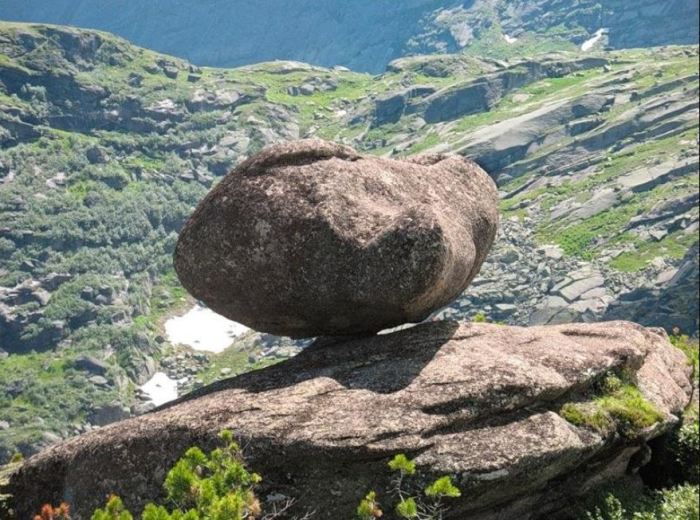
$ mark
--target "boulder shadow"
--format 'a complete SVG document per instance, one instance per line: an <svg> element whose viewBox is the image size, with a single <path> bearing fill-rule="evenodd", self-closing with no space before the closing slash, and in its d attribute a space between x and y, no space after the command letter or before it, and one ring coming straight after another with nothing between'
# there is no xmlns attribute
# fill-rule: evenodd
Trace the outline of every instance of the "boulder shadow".
<svg viewBox="0 0 700 520"><path fill-rule="evenodd" d="M420 324L410 328L386 334L360 337L347 337L319 338L295 357L275 365L217 382L196 390L159 408L162 409L220 391L232 389L243 389L252 393L261 393L285 388L316 378L332 378L347 389L360 389L385 394L394 393L407 387L431 361L444 344L451 340L459 326L457 321L436 321Z"/></svg>

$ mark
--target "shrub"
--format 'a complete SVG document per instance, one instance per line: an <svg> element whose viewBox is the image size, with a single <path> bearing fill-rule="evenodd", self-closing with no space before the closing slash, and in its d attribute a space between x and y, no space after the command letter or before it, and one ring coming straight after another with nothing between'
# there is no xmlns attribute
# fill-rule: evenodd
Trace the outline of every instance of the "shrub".
<svg viewBox="0 0 700 520"><path fill-rule="evenodd" d="M244 463L241 452L230 431L223 431L219 436L222 445L207 454L197 447L190 448L168 473L164 483L166 494L166 505L149 503L142 512L141 520L251 520L260 518L263 513L262 507L255 494L255 488L262 478L255 473L249 472ZM126 509L119 496L111 495L103 509L98 509L92 514L91 520L133 520L134 516ZM272 511L265 512L264 520L275 520L290 509L294 502L291 498L283 503L272 506ZM34 520L70 520L68 516L38 517ZM367 504L371 506L372 494L367 497ZM308 519L308 514L301 520Z"/></svg>
<svg viewBox="0 0 700 520"><path fill-rule="evenodd" d="M444 498L457 498L461 496L461 492L453 483L451 477L445 476L439 478L424 488L421 494L419 483L421 477L417 473L416 463L403 454L397 454L387 465L394 475L391 482L390 494L394 499L394 509L399 518L410 520L441 520L446 512ZM357 520L373 520L383 515L376 493L372 491L361 501L358 507L356 516Z"/></svg>
<svg viewBox="0 0 700 520"><path fill-rule="evenodd" d="M700 351L697 339L692 340L686 335L681 333L681 332L678 328L674 328L670 336L670 340L673 345L685 353L689 362L693 368L695 378L698 378Z"/></svg>
<svg viewBox="0 0 700 520"><path fill-rule="evenodd" d="M360 503L357 508L356 515L358 520L373 520L382 516L383 514L376 499L376 493L371 490Z"/></svg>
<svg viewBox="0 0 700 520"><path fill-rule="evenodd" d="M92 515L92 520L133 520L133 516L125 508L120 498L113 495L108 500L105 509L99 509Z"/></svg>
<svg viewBox="0 0 700 520"><path fill-rule="evenodd" d="M662 500L658 512L658 516L659 520L697 520L700 516L700 502L699 497L700 491L697 486L684 485L662 493Z"/></svg>
<svg viewBox="0 0 700 520"><path fill-rule="evenodd" d="M698 486L684 485L672 489L659 492L649 496L640 495L633 500L627 500L625 504L617 495L611 493L606 496L602 505L596 507L591 511L586 512L585 519L590 520L698 520L700 516L700 504L698 500Z"/></svg>
<svg viewBox="0 0 700 520"><path fill-rule="evenodd" d="M10 464L14 464L21 463L24 459L24 455L20 452L15 452L10 458L9 462Z"/></svg>
<svg viewBox="0 0 700 520"><path fill-rule="evenodd" d="M488 321L485 313L481 311L478 311L473 317L473 322L478 323L484 323Z"/></svg>
<svg viewBox="0 0 700 520"><path fill-rule="evenodd" d="M190 448L168 473L164 483L168 504L174 507L170 511L163 505L147 504L142 516L142 520L246 520L259 517L261 510L261 506L254 492L254 488L261 480L260 476L247 470L244 464L239 447L230 431L223 431L220 436L223 446L207 454L197 447ZM124 507L120 499L112 496L104 509L99 509L92 515L92 520L132 520L132 516Z"/></svg>
<svg viewBox="0 0 700 520"><path fill-rule="evenodd" d="M682 427L675 438L671 449L680 468L683 478L687 481L696 485L700 483L700 424L696 421Z"/></svg>

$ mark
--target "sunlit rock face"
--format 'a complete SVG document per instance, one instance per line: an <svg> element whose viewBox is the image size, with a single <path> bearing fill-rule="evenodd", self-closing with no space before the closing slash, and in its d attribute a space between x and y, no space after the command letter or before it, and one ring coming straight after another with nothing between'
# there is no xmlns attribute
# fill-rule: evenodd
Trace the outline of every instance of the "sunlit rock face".
<svg viewBox="0 0 700 520"><path fill-rule="evenodd" d="M439 321L384 335L354 339L321 338L293 359L205 387L159 410L71 439L30 459L8 485L21 519L35 512L36 504L69 495L77 520L87 518L109 492L119 494L135 512L160 495L165 472L192 444L208 448L216 443L217 432L229 428L245 446L247 463L264 477L261 496L281 491L297 499L295 515L315 509L317 519L350 518L368 489L384 490L391 484L386 462L397 453L411 454L427 479L449 474L462 491L462 498L451 501L445 519L513 520L555 518L549 514L569 508L573 497L600 483L600 475L618 479L634 469L647 441L673 428L691 396L690 368L683 353L672 346L664 333L627 322L560 325L527 328ZM648 421L633 427L618 410L596 409L600 382L612 374L626 374L650 411ZM570 422L569 407L598 413L604 420L596 427L583 421Z"/></svg>
<svg viewBox="0 0 700 520"><path fill-rule="evenodd" d="M418 322L456 298L476 276L495 238L498 222L497 192L491 177L473 162L456 155L433 154L398 160L358 154L351 148L318 140L305 140L269 147L234 170L202 201L180 235L175 254L175 266L180 279L189 292L220 314L257 330L285 336L302 337L372 333L407 322Z"/></svg>

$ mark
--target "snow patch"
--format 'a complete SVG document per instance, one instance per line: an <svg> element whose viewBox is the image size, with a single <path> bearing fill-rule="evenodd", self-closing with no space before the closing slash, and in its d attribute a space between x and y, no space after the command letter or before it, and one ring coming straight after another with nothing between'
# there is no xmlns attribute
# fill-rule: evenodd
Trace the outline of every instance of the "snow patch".
<svg viewBox="0 0 700 520"><path fill-rule="evenodd" d="M140 387L142 390L157 407L168 402L174 400L178 397L177 383L178 382L168 377L164 372L156 372L151 379Z"/></svg>
<svg viewBox="0 0 700 520"><path fill-rule="evenodd" d="M510 36L511 35L505 34L503 35L505 40L508 44L514 44L516 41L517 43L518 38Z"/></svg>
<svg viewBox="0 0 700 520"><path fill-rule="evenodd" d="M230 346L234 339L250 330L248 327L228 319L199 304L196 305L184 315L172 318L166 321L165 328L168 339L172 344L182 344L187 345L196 350L218 353Z"/></svg>
<svg viewBox="0 0 700 520"><path fill-rule="evenodd" d="M603 36L607 34L608 30L607 28L601 28L596 31L592 37L584 42L581 46L581 50L585 52L590 51L603 37Z"/></svg>
<svg viewBox="0 0 700 520"><path fill-rule="evenodd" d="M385 335L389 334L403 330L409 329L414 327L419 324L417 323L407 323L400 325L379 331L377 334L380 335Z"/></svg>

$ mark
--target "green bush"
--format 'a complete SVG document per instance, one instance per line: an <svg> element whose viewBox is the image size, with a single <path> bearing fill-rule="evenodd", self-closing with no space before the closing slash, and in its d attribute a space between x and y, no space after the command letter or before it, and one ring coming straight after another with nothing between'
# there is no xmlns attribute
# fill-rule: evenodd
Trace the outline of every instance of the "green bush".
<svg viewBox="0 0 700 520"><path fill-rule="evenodd" d="M403 454L398 454L387 464L393 475L389 493L393 499L395 512L398 517L408 520L442 520L446 510L444 499L449 498L457 498L461 496L461 492L453 483L451 477L445 476L439 478L431 483L421 491L419 483L421 479L417 472L416 463ZM356 520L372 520L382 517L383 513L375 491L371 491L360 503L356 511Z"/></svg>
<svg viewBox="0 0 700 520"><path fill-rule="evenodd" d="M586 513L584 519L589 520L698 520L700 517L699 494L698 486L684 485L676 488L656 493L651 496L640 496L634 501L623 504L623 501L614 494L608 494L605 498L603 504Z"/></svg>
<svg viewBox="0 0 700 520"><path fill-rule="evenodd" d="M242 458L241 452L230 431L225 431L220 434L221 446L207 454L197 447L190 448L168 473L164 483L166 494L166 505L148 504L143 511L142 520L247 520L260 517L263 509L255 494L255 487L261 481L261 477L247 469ZM91 520L133 520L132 514L124 508L122 500L114 496L109 499L105 508L96 510ZM276 517L274 512L268 519Z"/></svg>
<svg viewBox="0 0 700 520"><path fill-rule="evenodd" d="M601 433L606 433L615 426L620 434L628 438L635 438L640 431L662 420L663 416L655 406L642 395L629 376L621 377L609 375L600 382L588 395L584 396L586 400L582 402L570 402L563 405L559 412L563 418L575 425L588 427Z"/></svg>
<svg viewBox="0 0 700 520"><path fill-rule="evenodd" d="M690 339L687 335L683 334L676 328L670 336L670 340L673 345L685 353L693 369L695 378L697 379L699 375L700 353L699 345L697 339Z"/></svg>
<svg viewBox="0 0 700 520"><path fill-rule="evenodd" d="M100 509L95 512L92 517L92 520L133 520L133 516L125 508L121 499L116 496L110 496L104 509Z"/></svg>
<svg viewBox="0 0 700 520"><path fill-rule="evenodd" d="M383 513L379 506L377 499L376 492L370 491L361 501L356 510L356 516L358 520L371 520L383 516Z"/></svg>
<svg viewBox="0 0 700 520"><path fill-rule="evenodd" d="M674 439L671 450L675 457L681 472L681 476L684 480L693 484L700 484L700 424L696 421L685 425L679 430L677 435Z"/></svg>

